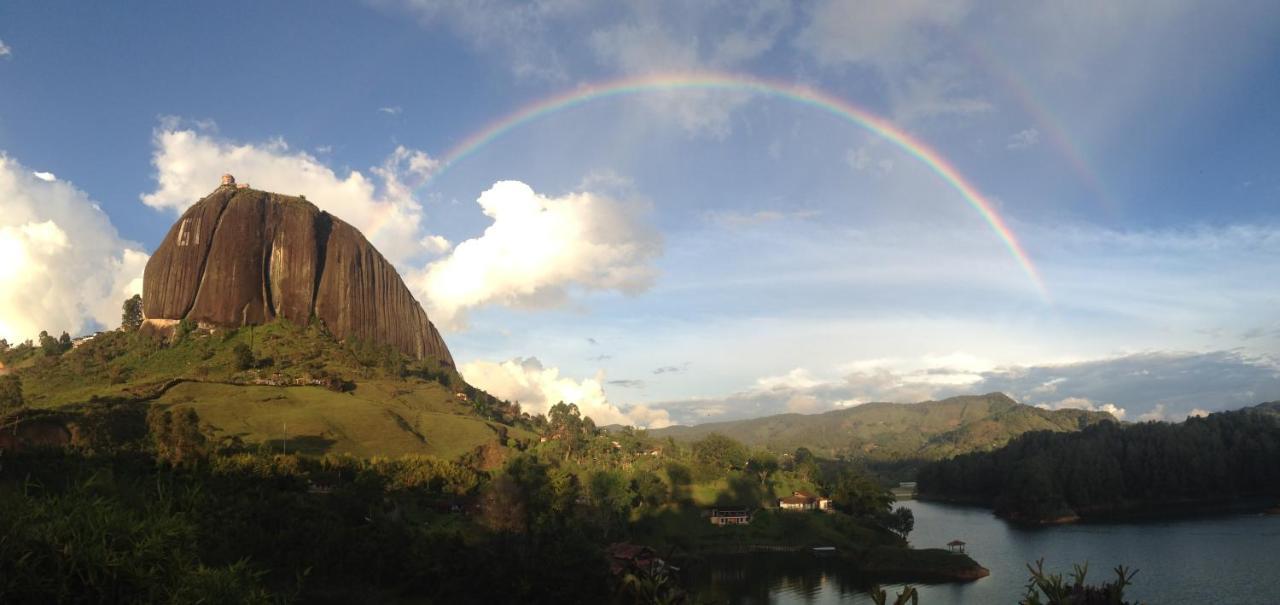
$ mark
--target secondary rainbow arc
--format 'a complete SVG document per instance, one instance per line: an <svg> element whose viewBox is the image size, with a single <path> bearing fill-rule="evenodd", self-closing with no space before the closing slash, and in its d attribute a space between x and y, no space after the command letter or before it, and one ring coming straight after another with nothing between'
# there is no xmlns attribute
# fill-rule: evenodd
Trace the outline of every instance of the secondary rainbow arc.
<svg viewBox="0 0 1280 605"><path fill-rule="evenodd" d="M831 94L805 85L772 81L736 74L696 72L655 74L584 85L554 96L535 101L496 120L463 139L441 156L439 166L420 187L425 187L446 170L516 128L547 115L601 99L650 92L680 90L741 91L795 102L812 107L850 122L885 139L922 162L954 189L975 210L994 232L1046 302L1050 300L1047 288L1037 269L1016 236L986 197L935 149L885 119Z"/></svg>

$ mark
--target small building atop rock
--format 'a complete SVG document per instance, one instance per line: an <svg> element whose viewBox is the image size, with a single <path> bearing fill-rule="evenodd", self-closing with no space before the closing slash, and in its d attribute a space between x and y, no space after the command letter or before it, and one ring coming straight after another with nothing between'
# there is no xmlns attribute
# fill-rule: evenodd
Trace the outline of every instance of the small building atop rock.
<svg viewBox="0 0 1280 605"><path fill-rule="evenodd" d="M221 181L221 186L229 186L233 187L236 186L236 180L234 176L230 173L222 174Z"/></svg>

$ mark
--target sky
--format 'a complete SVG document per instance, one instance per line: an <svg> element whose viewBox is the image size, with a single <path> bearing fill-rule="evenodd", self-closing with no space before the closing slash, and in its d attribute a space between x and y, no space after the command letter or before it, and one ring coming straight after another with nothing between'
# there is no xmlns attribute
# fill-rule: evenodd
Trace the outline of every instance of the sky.
<svg viewBox="0 0 1280 605"><path fill-rule="evenodd" d="M654 427L999 391L1035 406L1108 410L1125 421L1170 420L1280 398L1280 71L1280 6L1273 2L980 2L965 0L505 1L400 0L183 3L83 3L54 0L0 4L0 336L15 344L43 330L81 334L118 325L120 301L140 289L142 268L175 219L230 172L257 188L300 195L358 227L391 260L443 333L465 378L534 412L561 400L576 402L598 422Z"/></svg>

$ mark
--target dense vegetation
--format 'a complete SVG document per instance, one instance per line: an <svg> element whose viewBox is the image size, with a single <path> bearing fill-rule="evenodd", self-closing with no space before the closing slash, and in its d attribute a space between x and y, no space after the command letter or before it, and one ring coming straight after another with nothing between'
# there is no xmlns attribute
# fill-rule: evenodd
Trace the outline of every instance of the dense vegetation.
<svg viewBox="0 0 1280 605"><path fill-rule="evenodd" d="M105 332L63 347L56 338L49 349L27 342L12 348L0 343L0 375L0 412L21 408L73 411L90 403L147 401L196 409L216 437L284 452L291 446L313 454L348 453L358 456L428 454L452 458L481 448L502 449L516 441L536 439L534 420L514 403L500 400L470 386L449 366L406 358L388 347L378 347L366 342L337 343L320 325L300 326L282 321L241 330L204 330L186 321L177 325L170 336L125 329ZM125 308L124 325L137 325L136 309Z"/></svg>
<svg viewBox="0 0 1280 605"><path fill-rule="evenodd" d="M610 573L603 546L618 541L658 546L663 553L732 550L746 546L836 544L849 551L902 546L902 539L884 527L892 501L879 486L850 467L828 478L802 453L779 463L722 437L683 447L657 443L638 431L600 432L571 405L559 404L545 420L548 439L512 454L500 468L484 472L473 459L450 461L422 455L389 459L275 454L210 440L193 408L98 403L101 430L83 432L71 448L4 451L0 470L0 602L259 602L300 599L338 602L379 601L408 595L434 602L598 602L630 599L645 586ZM829 489L847 514L791 514L761 511L749 526L716 529L707 522L698 505L729 502L755 507L790 489Z"/></svg>
<svg viewBox="0 0 1280 605"><path fill-rule="evenodd" d="M1076 431L1105 420L1115 420L1107 413L1076 410L1051 411L1017 403L1003 394L993 393L988 395L955 397L940 401L907 404L875 403L815 415L785 414L744 420L673 427L654 431L654 435L682 440L699 439L711 433L720 433L752 446L786 452L804 446L825 458L859 460L871 465L881 475L899 480L910 480L921 463L975 451L987 451L1003 445L1016 436L1029 431Z"/></svg>
<svg viewBox="0 0 1280 605"><path fill-rule="evenodd" d="M64 338L0 348L0 471L0 602L255 602L282 601L378 602L402 598L439 602L621 602L688 599L680 580L661 568L617 566L605 548L614 542L647 545L670 557L830 544L867 561L901 560L911 515L893 511L890 494L856 465L820 460L804 448L776 454L715 434L685 445L630 428L603 431L571 404L557 404L545 415L531 415L466 384L451 368L405 359L389 349L332 340L321 327L277 323L252 329L208 331L183 323L165 338L139 331L135 309L125 308L125 328L74 343ZM842 514L796 514L766 510L795 491L830 494ZM717 528L707 521L706 507L729 505L755 511L749 525ZM946 566L972 565L966 557L947 557Z"/></svg>
<svg viewBox="0 0 1280 605"><path fill-rule="evenodd" d="M1151 422L1123 426L1105 422L1076 433L1028 432L997 451L964 455L927 465L918 474L921 497L987 503L1007 517L1037 520L1133 512L1247 501L1271 502L1280 495L1280 419L1272 403L1239 411L1217 413L1176 424Z"/></svg>

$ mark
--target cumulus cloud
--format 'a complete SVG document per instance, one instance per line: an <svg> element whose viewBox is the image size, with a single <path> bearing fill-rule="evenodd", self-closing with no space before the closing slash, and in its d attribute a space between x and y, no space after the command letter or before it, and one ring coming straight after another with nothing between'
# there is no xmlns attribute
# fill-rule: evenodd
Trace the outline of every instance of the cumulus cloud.
<svg viewBox="0 0 1280 605"><path fill-rule="evenodd" d="M469 383L501 399L518 402L526 412L545 415L551 406L559 402L576 404L584 416L590 416L597 425L621 424L647 428L659 428L671 425L668 412L642 404L622 408L610 402L603 388L605 378L601 371L593 377L580 380L562 376L557 367L546 367L535 357L498 362L481 360L463 364L459 370Z"/></svg>
<svg viewBox="0 0 1280 605"><path fill-rule="evenodd" d="M447 257L432 263L412 281L425 296L430 315L438 321L455 327L463 323L465 310L484 304L500 304L525 307L543 307L563 304L572 289L591 291L614 290L633 294L648 288L656 274L651 262L662 250L659 236L640 218L643 208L583 191L555 198L539 194L526 184L516 181L501 181L482 194L477 201L485 215L493 221L481 236L458 243Z"/></svg>
<svg viewBox="0 0 1280 605"><path fill-rule="evenodd" d="M1028 128L1019 131L1009 136L1006 147L1011 150L1023 149L1033 147L1039 142L1040 136L1040 132L1034 128Z"/></svg>
<svg viewBox="0 0 1280 605"><path fill-rule="evenodd" d="M122 240L108 218L86 194L65 182L43 178L0 152L0 260L0 337L15 342L35 337L39 331L82 333L97 327L113 327L119 324L121 301L141 291L141 274L148 257L137 244Z"/></svg>
<svg viewBox="0 0 1280 605"><path fill-rule="evenodd" d="M51 172L37 171L33 171L32 175L43 181L48 182L52 182L57 180L55 175Z"/></svg>
<svg viewBox="0 0 1280 605"><path fill-rule="evenodd" d="M1126 410L1111 403L1106 403L1099 405L1086 398L1078 397L1069 397L1056 402L1037 404L1037 407L1050 410L1073 409L1092 411L1100 411L1109 413L1119 420L1123 420L1126 414Z"/></svg>
<svg viewBox="0 0 1280 605"><path fill-rule="evenodd" d="M239 143L221 139L202 131L181 128L176 120L166 120L154 134L152 162L156 170L157 189L142 196L142 201L150 207L180 213L217 187L221 173L229 173L259 189L294 195L305 195L308 200L359 228L384 255L398 265L424 251L422 236L423 209L412 193L413 187L427 177L439 164L423 152L401 147L394 150L382 165L371 168L372 178L355 169L341 176L315 157L303 151L292 150L282 138L258 143Z"/></svg>

